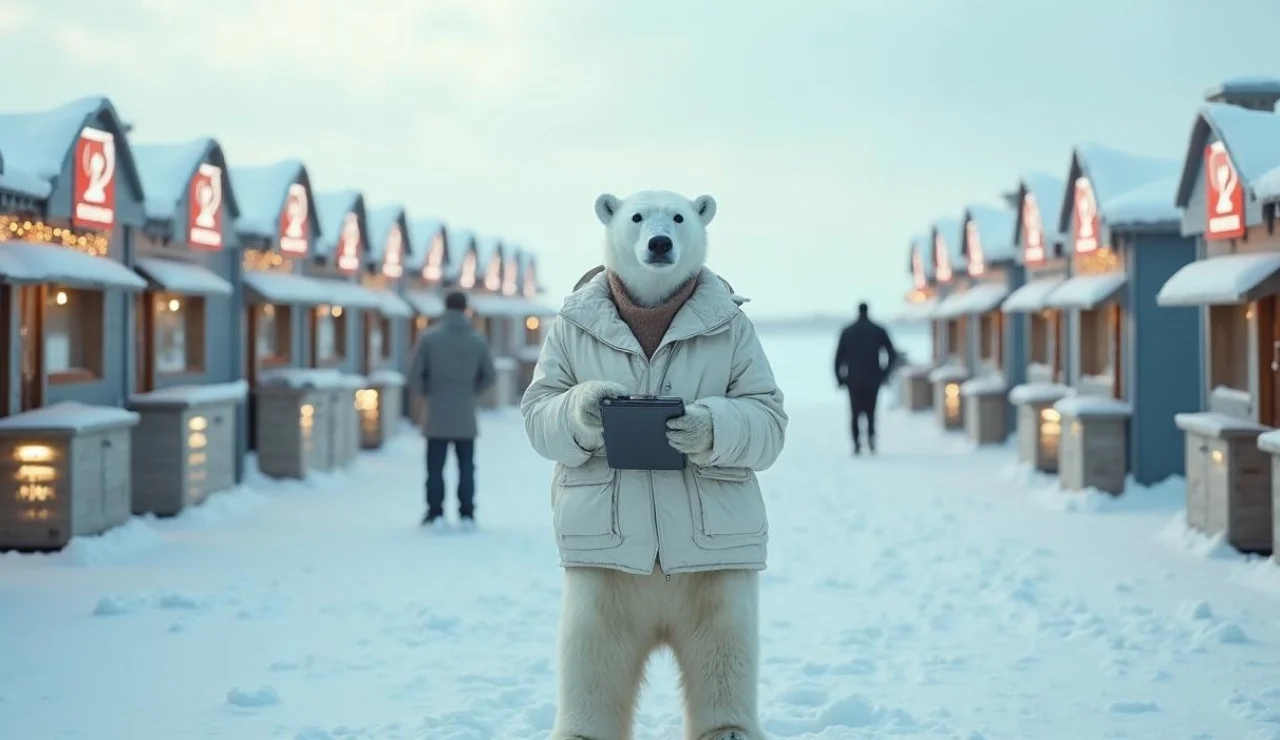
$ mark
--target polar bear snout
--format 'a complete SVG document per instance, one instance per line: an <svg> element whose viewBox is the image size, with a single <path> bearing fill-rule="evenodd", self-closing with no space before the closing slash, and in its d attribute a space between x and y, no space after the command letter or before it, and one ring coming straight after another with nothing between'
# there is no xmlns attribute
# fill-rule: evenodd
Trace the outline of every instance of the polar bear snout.
<svg viewBox="0 0 1280 740"><path fill-rule="evenodd" d="M657 235L650 238L647 245L648 251L648 261L670 263L672 260L670 254L673 248L673 243L671 237L664 235Z"/></svg>

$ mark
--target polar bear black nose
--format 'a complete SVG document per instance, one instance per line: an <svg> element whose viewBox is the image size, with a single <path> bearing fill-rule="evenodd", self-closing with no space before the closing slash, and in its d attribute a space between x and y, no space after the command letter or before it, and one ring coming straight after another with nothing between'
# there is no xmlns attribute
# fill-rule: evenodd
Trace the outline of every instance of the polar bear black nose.
<svg viewBox="0 0 1280 740"><path fill-rule="evenodd" d="M664 255L671 251L673 244L671 239L666 236L654 236L649 240L648 245L649 251L657 255Z"/></svg>

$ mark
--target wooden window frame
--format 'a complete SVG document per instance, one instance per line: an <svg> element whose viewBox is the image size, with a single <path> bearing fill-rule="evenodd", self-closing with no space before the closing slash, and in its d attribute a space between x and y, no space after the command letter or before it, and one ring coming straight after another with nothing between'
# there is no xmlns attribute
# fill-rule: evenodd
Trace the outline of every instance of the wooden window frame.
<svg viewBox="0 0 1280 740"><path fill-rule="evenodd" d="M156 377L172 378L205 373L208 359L206 355L207 308L204 296L185 295L169 292L148 292L150 321L149 333L145 335L151 362ZM167 301L177 300L182 303L182 317L186 357L183 369L169 370L159 370L158 354L160 349L158 339L159 314Z"/></svg>
<svg viewBox="0 0 1280 740"><path fill-rule="evenodd" d="M46 284L40 286L40 344L45 345L49 339L47 314L49 297L56 291L64 291L75 296L94 295L97 305L85 308L80 304L71 309L77 313L72 318L73 324L83 322L86 326L92 323L86 320L86 314L95 315L101 326L97 332L89 331L86 336L86 353L96 357L97 367L75 367L54 371L48 371L46 346L41 348L41 365L45 372L46 383L50 385L71 385L95 382L103 379L105 374L106 354L106 293L102 290L72 288Z"/></svg>
<svg viewBox="0 0 1280 740"><path fill-rule="evenodd" d="M251 307L250 336L250 355L258 368L273 368L289 366L292 362L293 346L292 338L293 306L284 304L256 304ZM258 352L261 329L260 321L266 312L269 306L273 313L272 328L273 334L272 341L273 353L264 357Z"/></svg>
<svg viewBox="0 0 1280 740"><path fill-rule="evenodd" d="M1256 330L1258 345L1257 359L1258 395L1258 420L1261 425L1275 428L1280 419L1276 409L1277 379L1277 371L1273 370L1272 363L1276 361L1277 351L1277 342L1280 342L1280 331L1277 327L1278 300L1277 296L1268 296L1256 302L1255 306Z"/></svg>
<svg viewBox="0 0 1280 740"><path fill-rule="evenodd" d="M337 306L338 315L331 314L335 306L324 305L312 307L308 314L310 323L309 330L311 368L332 368L340 366L346 362L349 337L349 328L351 312L344 307ZM318 329L320 321L321 309L325 310L334 321L334 342L336 353L333 357L321 359L319 355Z"/></svg>

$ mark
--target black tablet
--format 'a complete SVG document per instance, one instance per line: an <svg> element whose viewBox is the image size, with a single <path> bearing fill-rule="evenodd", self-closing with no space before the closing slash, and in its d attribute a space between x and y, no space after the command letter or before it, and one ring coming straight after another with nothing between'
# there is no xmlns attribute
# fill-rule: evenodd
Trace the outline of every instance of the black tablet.
<svg viewBox="0 0 1280 740"><path fill-rule="evenodd" d="M684 401L679 397L623 396L605 399L602 403L603 432L607 462L610 468L632 470L682 470L686 463L685 455L672 448L667 439L666 421L684 414Z"/></svg>

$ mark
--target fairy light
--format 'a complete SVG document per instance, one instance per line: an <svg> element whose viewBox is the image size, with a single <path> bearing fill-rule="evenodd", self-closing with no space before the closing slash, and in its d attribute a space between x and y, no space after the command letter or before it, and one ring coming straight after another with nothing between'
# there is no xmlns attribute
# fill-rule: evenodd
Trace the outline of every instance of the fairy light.
<svg viewBox="0 0 1280 740"><path fill-rule="evenodd" d="M1120 271L1123 267L1117 251L1109 247L1100 247L1092 251L1083 253L1077 253L1074 257L1074 265L1078 274L1087 275L1100 274Z"/></svg>
<svg viewBox="0 0 1280 740"><path fill-rule="evenodd" d="M0 242L15 240L48 244L70 248L97 257L105 257L108 253L110 241L110 234L105 232L81 232L68 227L53 225L37 220L8 215L0 215Z"/></svg>
<svg viewBox="0 0 1280 740"><path fill-rule="evenodd" d="M244 251L242 262L245 271L262 271L291 272L293 268L292 260L275 251L260 249L250 249Z"/></svg>

